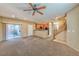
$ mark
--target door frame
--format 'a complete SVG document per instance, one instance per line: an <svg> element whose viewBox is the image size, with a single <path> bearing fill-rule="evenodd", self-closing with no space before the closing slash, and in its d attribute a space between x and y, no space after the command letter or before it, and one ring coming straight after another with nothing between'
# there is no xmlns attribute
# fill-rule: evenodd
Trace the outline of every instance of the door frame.
<svg viewBox="0 0 79 59"><path fill-rule="evenodd" d="M28 36L32 36L33 34L33 26L34 25L30 24L28 26Z"/></svg>

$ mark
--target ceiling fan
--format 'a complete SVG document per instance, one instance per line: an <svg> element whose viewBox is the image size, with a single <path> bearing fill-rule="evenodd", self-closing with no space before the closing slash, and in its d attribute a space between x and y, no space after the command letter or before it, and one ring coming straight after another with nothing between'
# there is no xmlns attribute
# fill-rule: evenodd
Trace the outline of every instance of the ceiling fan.
<svg viewBox="0 0 79 59"><path fill-rule="evenodd" d="M36 4L29 3L29 4L32 8L33 9L23 10L26 11L33 11L32 16L35 15L36 12L42 15L44 14L38 10L41 10L47 8L44 6L40 6L40 7Z"/></svg>

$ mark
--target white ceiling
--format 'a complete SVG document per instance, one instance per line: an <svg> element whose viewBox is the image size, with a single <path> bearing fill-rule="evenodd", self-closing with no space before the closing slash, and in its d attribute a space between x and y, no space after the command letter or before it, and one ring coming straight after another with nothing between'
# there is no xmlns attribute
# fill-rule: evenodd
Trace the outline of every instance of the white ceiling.
<svg viewBox="0 0 79 59"><path fill-rule="evenodd" d="M40 21L46 21L51 20L57 16L62 16L63 15L67 12L79 4L75 3L77 4L67 3L44 3L38 4L42 6L42 5L46 6L46 9L44 10L39 10L45 14L43 15L41 15L37 13L36 12L35 16L32 16L32 12L34 11L23 11L26 9L30 9L31 8L29 4L25 3L8 3L10 4L4 3L5 4L1 3L0 4L0 16L12 17L21 19L25 19L26 20L39 22Z"/></svg>

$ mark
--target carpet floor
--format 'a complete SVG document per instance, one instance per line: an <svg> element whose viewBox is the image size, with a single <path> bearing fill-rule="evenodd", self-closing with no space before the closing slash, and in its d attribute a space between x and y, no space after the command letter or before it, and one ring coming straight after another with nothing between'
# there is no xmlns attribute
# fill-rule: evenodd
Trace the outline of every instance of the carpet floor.
<svg viewBox="0 0 79 59"><path fill-rule="evenodd" d="M79 56L79 52L78 52L66 45L61 43L49 40L41 39L37 37L27 37L29 38L15 39L14 39L6 41L0 43L0 56Z"/></svg>

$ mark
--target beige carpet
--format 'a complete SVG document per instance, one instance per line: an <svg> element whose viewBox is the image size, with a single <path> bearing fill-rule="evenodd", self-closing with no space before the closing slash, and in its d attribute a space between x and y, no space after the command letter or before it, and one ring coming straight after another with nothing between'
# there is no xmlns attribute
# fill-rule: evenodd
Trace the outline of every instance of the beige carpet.
<svg viewBox="0 0 79 59"><path fill-rule="evenodd" d="M64 56L71 56L69 55L73 56L75 55L75 56L79 55L79 53L68 46L54 41L46 40L41 39L36 37L29 37L27 38L17 39L13 39L8 41L2 42L0 44L0 55L5 56L61 56L59 55Z"/></svg>

